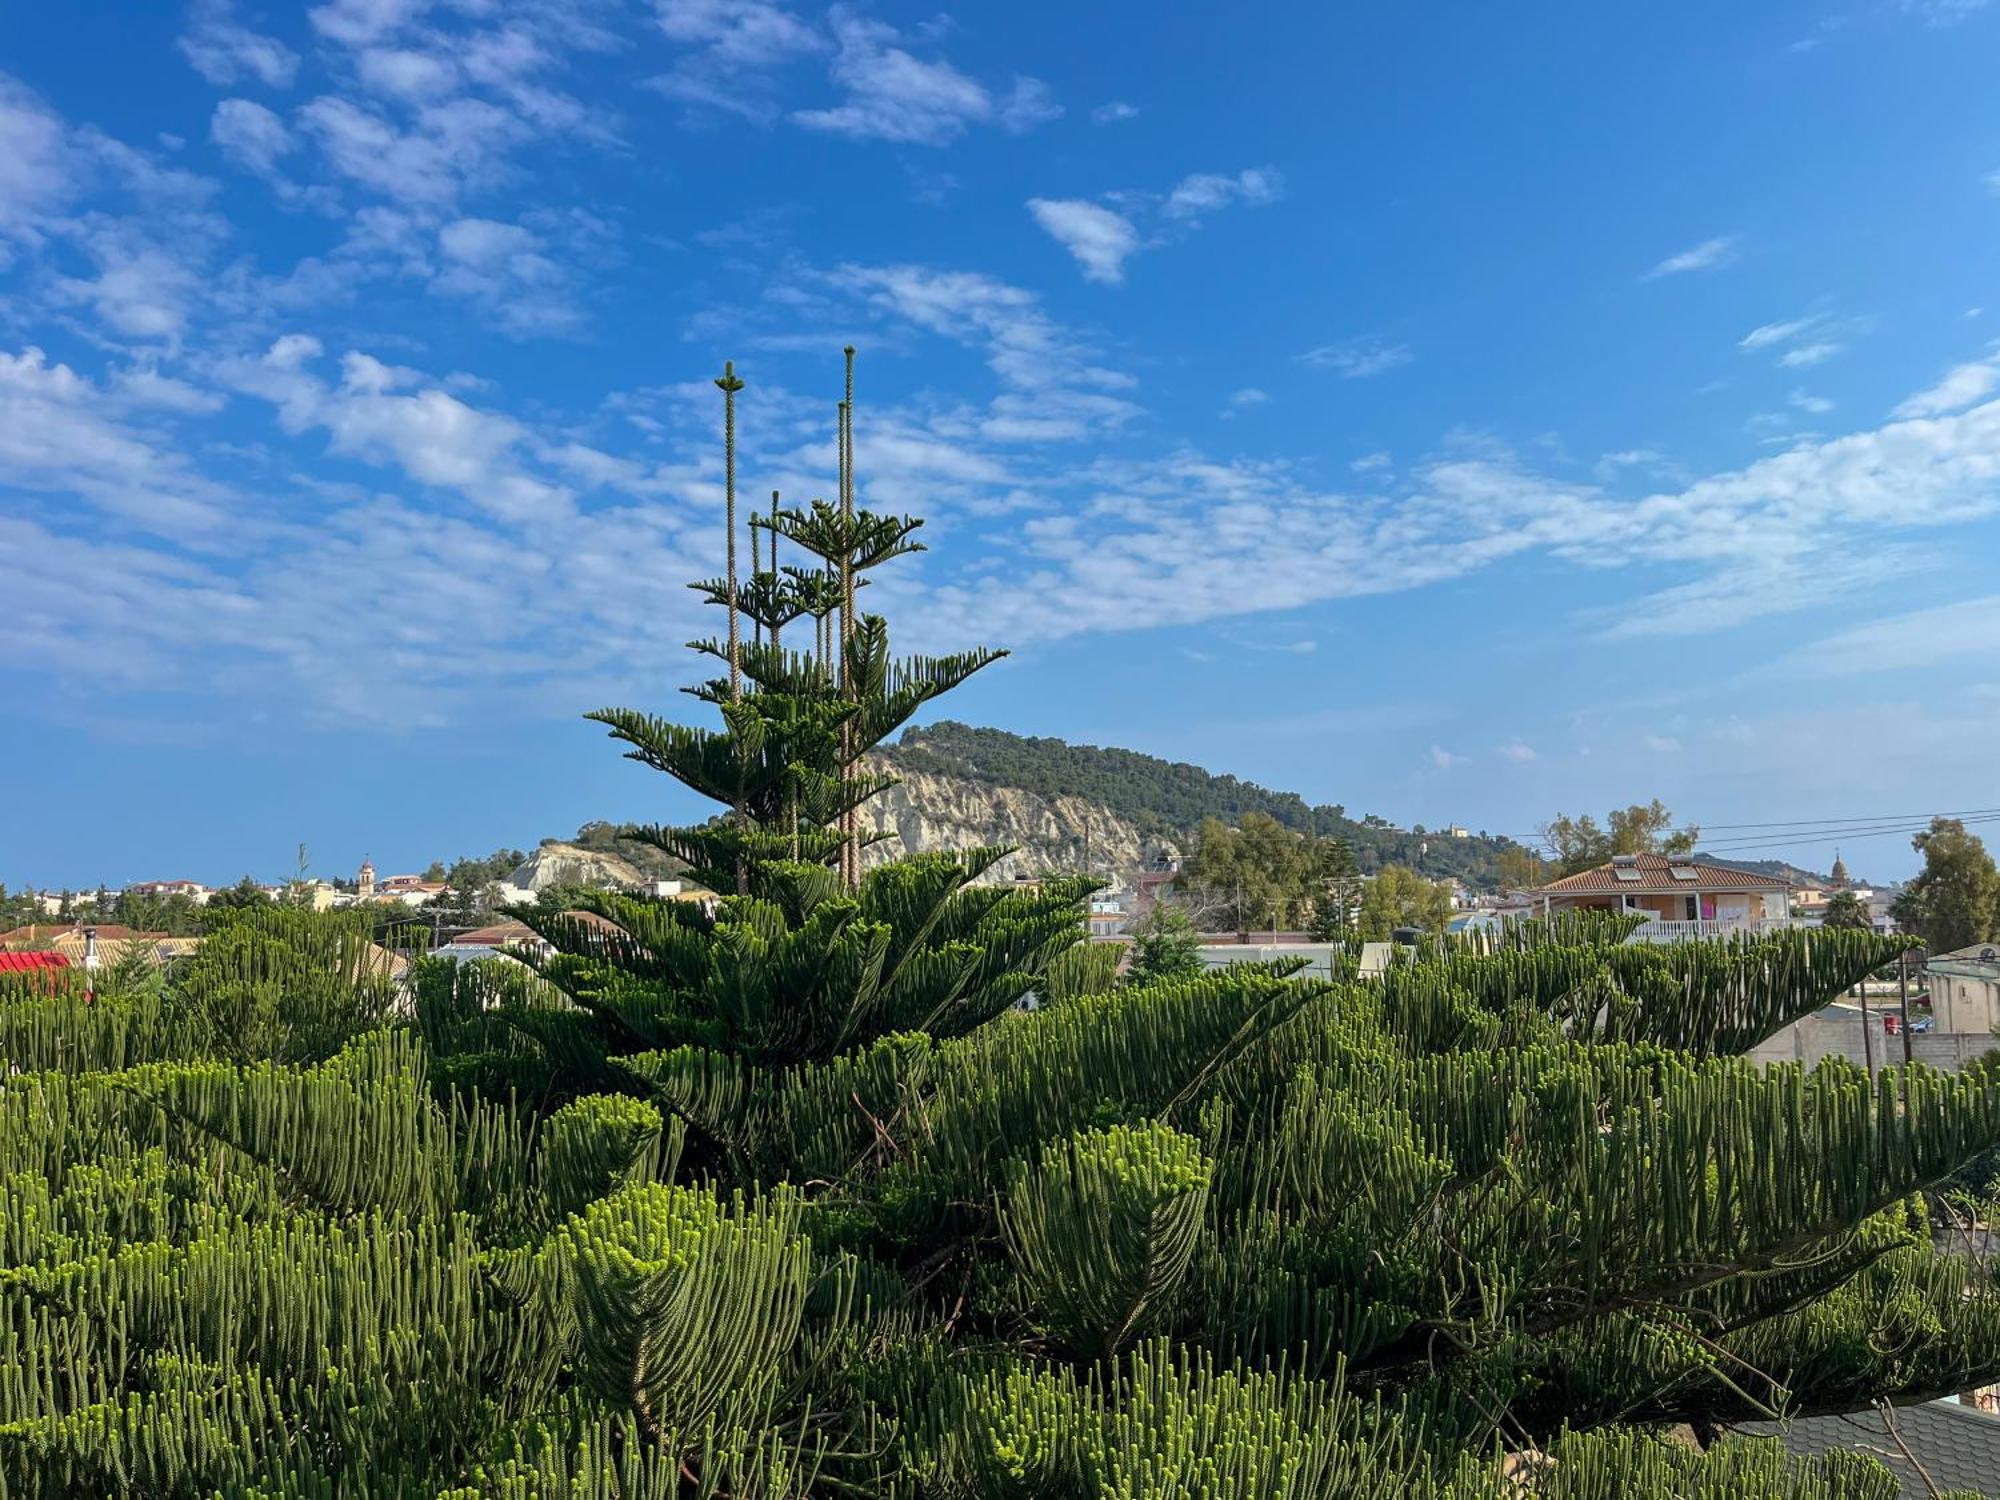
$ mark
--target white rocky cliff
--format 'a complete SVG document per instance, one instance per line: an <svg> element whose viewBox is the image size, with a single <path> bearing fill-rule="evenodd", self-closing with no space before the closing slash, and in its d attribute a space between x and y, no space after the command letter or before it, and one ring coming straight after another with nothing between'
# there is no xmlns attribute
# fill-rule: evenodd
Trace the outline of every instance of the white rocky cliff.
<svg viewBox="0 0 2000 1500"><path fill-rule="evenodd" d="M863 831L892 834L870 848L866 857L873 862L911 852L966 849L984 845L1012 846L1017 850L988 873L989 881L1088 871L1119 883L1180 853L1174 843L1142 834L1133 824L1096 802L1075 796L1046 797L1023 790L924 772L906 771L889 765L903 780L861 807Z"/></svg>
<svg viewBox="0 0 2000 1500"><path fill-rule="evenodd" d="M525 889L539 892L556 886L570 886L605 889L637 889L647 884L648 878L637 866L616 854L549 839L543 843L510 877L510 883Z"/></svg>

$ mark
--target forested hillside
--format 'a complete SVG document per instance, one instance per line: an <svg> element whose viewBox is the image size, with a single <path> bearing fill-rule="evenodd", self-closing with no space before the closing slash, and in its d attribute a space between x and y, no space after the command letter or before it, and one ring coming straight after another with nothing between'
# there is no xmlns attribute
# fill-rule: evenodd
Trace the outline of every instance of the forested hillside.
<svg viewBox="0 0 2000 1500"><path fill-rule="evenodd" d="M1463 838L1394 827L1373 816L1354 818L1340 805L1311 805L1295 793L1274 791L1235 777L1125 749L1072 744L1054 737L1027 737L948 720L906 730L898 743L879 752L893 769L923 771L1022 789L1045 796L1069 794L1098 801L1148 834L1187 841L1205 817L1233 824L1249 811L1263 812L1303 834L1341 837L1353 845L1360 870L1368 874L1391 862L1419 867L1432 877L1455 876L1477 886L1497 883L1496 859L1511 840L1477 835Z"/></svg>

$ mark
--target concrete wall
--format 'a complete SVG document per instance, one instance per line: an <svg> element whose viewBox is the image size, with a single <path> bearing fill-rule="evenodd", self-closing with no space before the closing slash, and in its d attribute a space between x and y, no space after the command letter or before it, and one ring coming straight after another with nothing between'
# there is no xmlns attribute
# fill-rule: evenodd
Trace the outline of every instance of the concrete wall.
<svg viewBox="0 0 2000 1500"><path fill-rule="evenodd" d="M1858 1066L1868 1066L1859 1013L1809 1017L1782 1030L1747 1055L1756 1063L1801 1062L1809 1066L1831 1056L1844 1057ZM1911 1035L1911 1060L1955 1072L1983 1054L2000 1048L2000 1037L1990 1032L1931 1032ZM1899 1065L1904 1061L1904 1038L1883 1034L1880 1013L1870 1011L1867 1045L1874 1066Z"/></svg>

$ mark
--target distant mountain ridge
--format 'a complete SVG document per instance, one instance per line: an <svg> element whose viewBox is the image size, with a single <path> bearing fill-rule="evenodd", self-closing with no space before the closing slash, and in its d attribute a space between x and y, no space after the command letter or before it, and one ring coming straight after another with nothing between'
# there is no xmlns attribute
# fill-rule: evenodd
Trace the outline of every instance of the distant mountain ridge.
<svg viewBox="0 0 2000 1500"><path fill-rule="evenodd" d="M876 752L881 765L898 775L933 777L1019 791L1050 800L1069 798L1098 805L1145 838L1188 849L1202 820L1211 816L1233 825L1249 812L1261 812L1306 835L1343 837L1353 848L1364 874L1391 863L1419 865L1427 875L1456 877L1474 885L1492 885L1497 879L1496 859L1513 841L1481 834L1453 838L1448 831L1403 829L1371 815L1352 819L1341 805L1311 805L1295 793L1275 791L1235 777L1125 749L1072 744L1054 737L1028 737L948 720L906 729L899 741Z"/></svg>
<svg viewBox="0 0 2000 1500"><path fill-rule="evenodd" d="M1786 880L1796 887L1827 887L1832 877L1781 860L1767 859L1754 860L1707 854L1697 850L1694 857L1707 863ZM1868 886L1873 883L1852 876L1851 883L1858 886Z"/></svg>

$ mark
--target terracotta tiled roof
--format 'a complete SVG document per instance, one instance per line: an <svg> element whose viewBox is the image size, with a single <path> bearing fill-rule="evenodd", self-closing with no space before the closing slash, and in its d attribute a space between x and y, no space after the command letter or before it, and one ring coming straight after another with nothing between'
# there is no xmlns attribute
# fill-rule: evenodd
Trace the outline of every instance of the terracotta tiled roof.
<svg viewBox="0 0 2000 1500"><path fill-rule="evenodd" d="M1754 892L1790 890L1788 881L1686 858L1643 853L1627 857L1624 868L1637 870L1637 878L1619 879L1616 872L1621 866L1616 860L1578 873L1537 888L1537 895L1596 894L1669 894L1687 892ZM1675 878L1673 870L1693 870L1693 878Z"/></svg>
<svg viewBox="0 0 2000 1500"><path fill-rule="evenodd" d="M131 932L127 929L117 929L129 936L104 936L105 929L100 928L95 952L103 964L116 964L135 951L155 962L186 956L199 948L201 939L195 936L175 937L160 933ZM55 951L66 955L72 964L81 964L88 950L88 942L79 929L57 935L52 944Z"/></svg>

